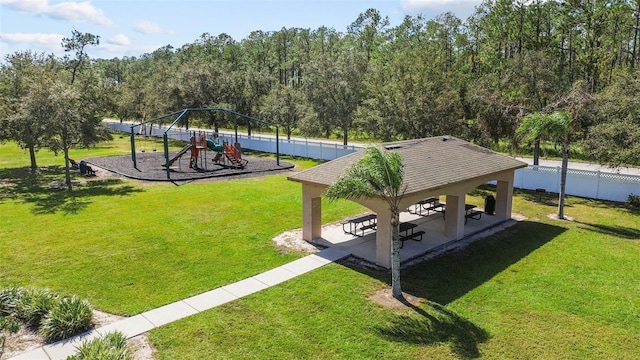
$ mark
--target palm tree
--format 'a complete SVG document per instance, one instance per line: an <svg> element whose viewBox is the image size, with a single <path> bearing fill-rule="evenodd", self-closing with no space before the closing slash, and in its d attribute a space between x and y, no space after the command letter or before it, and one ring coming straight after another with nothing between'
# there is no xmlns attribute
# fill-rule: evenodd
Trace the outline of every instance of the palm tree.
<svg viewBox="0 0 640 360"><path fill-rule="evenodd" d="M558 219L564 219L565 191L569 152L570 135L572 130L572 119L570 115L567 111L557 111L551 114L537 113L530 114L524 117L517 131L518 135L523 136L528 140L545 139L556 142L562 143L562 161L559 196Z"/></svg>
<svg viewBox="0 0 640 360"><path fill-rule="evenodd" d="M394 151L388 151L378 147L372 146L364 149L365 155L351 166L345 174L326 190L325 195L331 202L340 199L351 199L355 200L365 198L382 197L388 204L391 215L392 241L392 257L391 261L392 283L392 295L398 299L402 299L402 292L400 282L400 261L399 250L400 246L398 232L400 208L399 204L407 188L403 183L403 164L400 155Z"/></svg>

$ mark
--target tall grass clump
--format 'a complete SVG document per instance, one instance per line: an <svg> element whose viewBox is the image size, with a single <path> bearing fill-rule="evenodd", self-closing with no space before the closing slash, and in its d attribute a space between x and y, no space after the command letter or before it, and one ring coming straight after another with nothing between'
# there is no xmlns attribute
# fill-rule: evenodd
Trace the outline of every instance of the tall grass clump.
<svg viewBox="0 0 640 360"><path fill-rule="evenodd" d="M60 302L60 297L57 295L52 293L47 289L26 289L21 291L21 296L16 299L15 306L16 317L23 321L27 326L33 329L37 329L46 315L53 308Z"/></svg>
<svg viewBox="0 0 640 360"><path fill-rule="evenodd" d="M0 290L0 317L6 317L15 315L16 307L16 303L18 299L22 296L22 289L17 287L11 287Z"/></svg>
<svg viewBox="0 0 640 360"><path fill-rule="evenodd" d="M88 330L93 326L93 310L88 301L73 296L68 298L64 298L54 305L41 322L40 333L47 341L54 341L61 340Z"/></svg>
<svg viewBox="0 0 640 360"><path fill-rule="evenodd" d="M111 332L101 338L94 339L88 342L83 342L77 349L77 353L74 355L67 358L67 360L101 360L105 359L112 360L133 360L133 357L128 349L125 335L120 332Z"/></svg>

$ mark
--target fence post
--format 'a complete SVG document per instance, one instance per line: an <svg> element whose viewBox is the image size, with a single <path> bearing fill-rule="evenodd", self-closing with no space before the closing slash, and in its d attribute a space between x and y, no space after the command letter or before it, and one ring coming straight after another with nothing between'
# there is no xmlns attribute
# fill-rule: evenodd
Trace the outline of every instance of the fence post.
<svg viewBox="0 0 640 360"><path fill-rule="evenodd" d="M557 167L557 174L556 189L557 191L555 192L559 193L560 191L561 173L561 167Z"/></svg>
<svg viewBox="0 0 640 360"><path fill-rule="evenodd" d="M601 175L601 171L599 170L597 170L597 182L595 198L598 199L599 199L599 191Z"/></svg>

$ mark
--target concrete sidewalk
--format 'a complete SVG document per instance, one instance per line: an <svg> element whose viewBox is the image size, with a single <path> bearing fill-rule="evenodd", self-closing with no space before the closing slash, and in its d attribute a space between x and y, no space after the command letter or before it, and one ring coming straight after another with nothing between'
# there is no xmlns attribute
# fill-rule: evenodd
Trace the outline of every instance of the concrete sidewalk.
<svg viewBox="0 0 640 360"><path fill-rule="evenodd" d="M321 267L332 262L348 257L351 253L335 248L328 248L319 252L246 279L182 300L121 320L83 334L35 349L11 358L17 360L62 360L74 354L79 346L85 341L89 341L113 331L120 331L128 338L132 338L155 328L218 306L276 285Z"/></svg>

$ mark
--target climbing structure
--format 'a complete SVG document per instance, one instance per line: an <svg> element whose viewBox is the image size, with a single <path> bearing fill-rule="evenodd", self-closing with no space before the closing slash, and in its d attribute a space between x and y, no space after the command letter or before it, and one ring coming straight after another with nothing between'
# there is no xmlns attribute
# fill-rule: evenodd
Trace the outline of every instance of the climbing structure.
<svg viewBox="0 0 640 360"><path fill-rule="evenodd" d="M239 144L236 144L236 146L231 145L226 142L223 143L224 150L224 154L231 164L232 167L244 169L248 163L248 160L242 159L241 152L239 148Z"/></svg>
<svg viewBox="0 0 640 360"><path fill-rule="evenodd" d="M179 153L170 158L169 151L169 138L168 134L174 126L186 117L188 113L199 112L221 112L232 116L229 122L233 123L235 130L235 145L226 144L217 153L214 161L219 163L221 159L227 158L232 167L243 169L247 166L249 161L242 159L238 139L238 119L243 122L255 122L275 128L276 139L275 143L276 151L276 162L279 166L280 159L279 144L279 130L278 125L227 109L219 108L187 108L140 123L131 126L131 154L133 167L137 169L137 161L135 147L135 138L136 128L145 126L148 124L170 122L169 126L165 129L163 135L165 166L167 179L171 179L171 174L170 167L173 163L191 149L191 158L190 165L193 167L197 165L196 160L200 158L201 153L206 153L205 149L209 146L209 141L204 137L199 138L192 142L190 141L189 147L185 146ZM201 158L201 164L206 162L204 158Z"/></svg>

